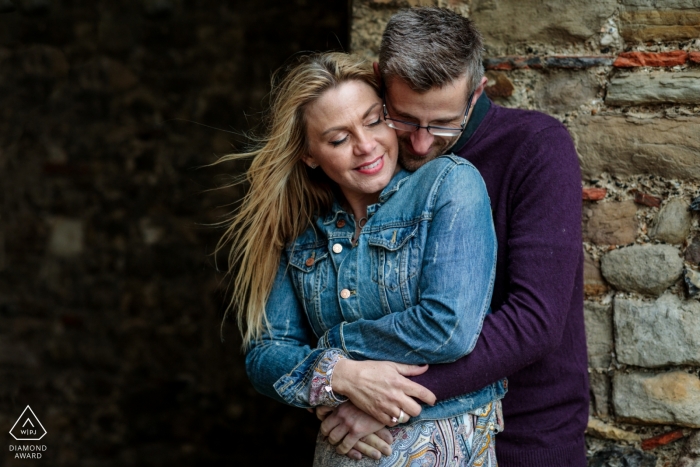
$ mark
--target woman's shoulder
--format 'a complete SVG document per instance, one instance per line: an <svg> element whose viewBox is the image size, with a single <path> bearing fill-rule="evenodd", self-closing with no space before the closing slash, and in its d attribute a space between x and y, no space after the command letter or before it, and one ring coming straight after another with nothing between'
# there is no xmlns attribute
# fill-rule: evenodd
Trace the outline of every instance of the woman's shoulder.
<svg viewBox="0 0 700 467"><path fill-rule="evenodd" d="M437 189L445 184L452 185L456 183L465 187L470 187L475 184L479 186L483 184L483 179L475 166L465 159L459 156L452 154L440 156L422 166L413 174L415 178L415 182L424 185L428 183Z"/></svg>

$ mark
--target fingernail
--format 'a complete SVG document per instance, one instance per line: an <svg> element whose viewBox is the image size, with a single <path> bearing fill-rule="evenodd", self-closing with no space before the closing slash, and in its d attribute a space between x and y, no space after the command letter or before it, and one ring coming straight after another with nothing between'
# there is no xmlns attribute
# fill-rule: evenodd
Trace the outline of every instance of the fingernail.
<svg viewBox="0 0 700 467"><path fill-rule="evenodd" d="M382 450L382 453L386 456L390 456L392 453L392 449L390 448L386 448Z"/></svg>
<svg viewBox="0 0 700 467"><path fill-rule="evenodd" d="M381 458L381 453L377 452L375 453L373 453L372 456L375 460L380 460Z"/></svg>

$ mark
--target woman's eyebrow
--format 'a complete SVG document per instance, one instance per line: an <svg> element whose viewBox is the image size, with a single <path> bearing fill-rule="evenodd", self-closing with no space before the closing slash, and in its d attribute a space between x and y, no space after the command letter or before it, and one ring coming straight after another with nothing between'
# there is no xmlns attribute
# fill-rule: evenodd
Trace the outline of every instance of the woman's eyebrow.
<svg viewBox="0 0 700 467"><path fill-rule="evenodd" d="M330 128L324 131L320 136L324 136L328 133L335 131L341 130L346 128L347 127L340 125L342 126L338 126ZM363 115L362 118L363 120L369 116L369 115L376 106L381 105L378 103L373 103Z"/></svg>

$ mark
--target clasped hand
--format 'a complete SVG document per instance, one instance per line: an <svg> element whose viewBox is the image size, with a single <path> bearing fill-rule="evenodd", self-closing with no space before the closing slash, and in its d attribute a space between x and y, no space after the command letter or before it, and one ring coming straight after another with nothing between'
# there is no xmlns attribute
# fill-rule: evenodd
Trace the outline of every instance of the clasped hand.
<svg viewBox="0 0 700 467"><path fill-rule="evenodd" d="M436 400L435 395L424 387L411 381L407 377L421 374L427 370L427 365L422 366L408 365L382 361L355 361L348 359L341 359L334 368L332 383L334 392L346 396L352 403L344 403L336 409L320 408L316 411L318 418L322 420L321 432L335 446L338 453L357 459L361 458L362 454L378 459L382 454L390 455L393 438L385 426L396 426L402 411L406 414L400 422L407 422L407 417L414 417L420 414L421 407L415 398L433 406Z"/></svg>

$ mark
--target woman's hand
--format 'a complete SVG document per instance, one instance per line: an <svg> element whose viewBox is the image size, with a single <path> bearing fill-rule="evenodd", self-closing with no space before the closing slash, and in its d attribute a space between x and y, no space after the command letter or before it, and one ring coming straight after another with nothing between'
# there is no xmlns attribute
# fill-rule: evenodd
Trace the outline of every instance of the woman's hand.
<svg viewBox="0 0 700 467"><path fill-rule="evenodd" d="M392 454L391 445L393 441L393 437L383 424L354 406L351 402L345 402L335 409L327 407L316 407L316 415L322 422L320 429L321 433L328 438L328 442L335 447L337 453L359 461L363 455L378 460L383 455L388 456Z"/></svg>
<svg viewBox="0 0 700 467"><path fill-rule="evenodd" d="M430 405L436 403L436 396L429 390L405 377L423 374L428 369L427 365L421 366L401 364L387 361L356 361L348 359L340 359L333 370L332 384L334 392L348 397L357 408L370 415L383 425L394 426L400 423L398 419L402 411L406 414L400 422L407 422L406 415L413 418L421 413L421 406L412 398L416 398Z"/></svg>

